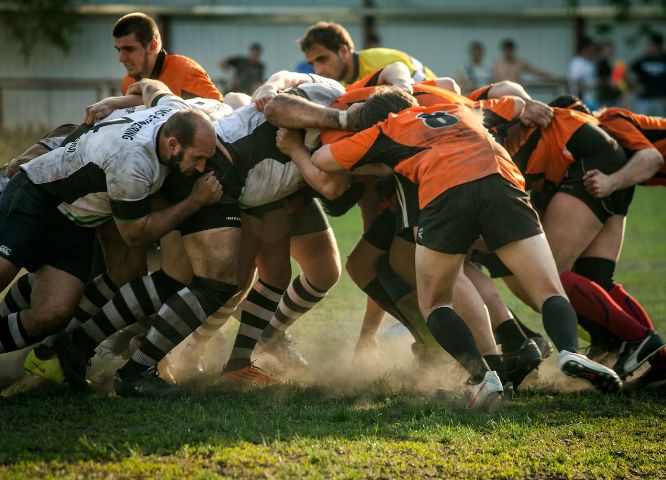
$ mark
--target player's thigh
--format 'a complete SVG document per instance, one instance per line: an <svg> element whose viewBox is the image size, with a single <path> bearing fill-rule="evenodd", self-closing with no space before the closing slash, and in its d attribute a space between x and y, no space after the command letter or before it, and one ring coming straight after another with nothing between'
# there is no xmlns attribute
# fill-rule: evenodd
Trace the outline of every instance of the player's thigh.
<svg viewBox="0 0 666 480"><path fill-rule="evenodd" d="M448 254L435 251L421 245L416 245L415 253L416 281L420 308L423 315L426 319L435 308L442 306L451 306L456 282L462 266L465 256L464 254Z"/></svg>
<svg viewBox="0 0 666 480"><path fill-rule="evenodd" d="M104 254L104 258L109 276L115 285L124 285L147 274L147 268L146 247L132 247L128 245L120 234L115 222L111 221L107 221L96 228L97 234L99 240Z"/></svg>
<svg viewBox="0 0 666 480"><path fill-rule="evenodd" d="M204 230L183 236L183 243L190 259L194 275L213 279L230 284L238 284L237 270L241 241L241 231L240 227L226 227Z"/></svg>
<svg viewBox="0 0 666 480"><path fill-rule="evenodd" d="M317 288L327 290L333 287L339 279L341 274L340 256L333 231L329 226L328 230L291 237L290 246L291 255L299 265L308 280Z"/></svg>
<svg viewBox="0 0 666 480"><path fill-rule="evenodd" d="M11 262L3 257L0 257L0 290L4 290L13 280L20 271L20 267L15 265Z"/></svg>
<svg viewBox="0 0 666 480"><path fill-rule="evenodd" d="M502 277L502 279L511 292L520 300L524 303L530 307L536 312L541 312L541 305L537 305L527 292L523 287L518 278L514 275L510 275L508 276Z"/></svg>
<svg viewBox="0 0 666 480"><path fill-rule="evenodd" d="M82 296L85 285L81 279L71 274L45 264L35 272L31 296L31 314L33 321L37 321L54 328L63 327L71 319Z"/></svg>
<svg viewBox="0 0 666 480"><path fill-rule="evenodd" d="M622 215L614 215L608 219L601 230L590 244L579 257L594 257L607 259L616 262L618 261L622 247L626 223L626 216Z"/></svg>
<svg viewBox="0 0 666 480"><path fill-rule="evenodd" d="M497 249L497 253L500 258L514 274L529 296L539 308L547 298L558 295L566 297L560 281L557 268L544 234L540 234L514 242Z"/></svg>
<svg viewBox="0 0 666 480"><path fill-rule="evenodd" d="M160 250L162 258L162 270L168 275L186 285L190 284L194 275L187 248L186 250L183 239L179 231L175 230L160 238Z"/></svg>
<svg viewBox="0 0 666 480"><path fill-rule="evenodd" d="M412 233L411 229L406 229L403 234L396 235L391 246L390 255L390 264L394 271L408 284L414 288L416 288L415 251L416 245L410 237Z"/></svg>
<svg viewBox="0 0 666 480"><path fill-rule="evenodd" d="M597 217L585 204L582 200L566 193L558 192L548 206L543 219L543 227L559 272L570 269L575 261L590 244L601 230L603 225Z"/></svg>
<svg viewBox="0 0 666 480"><path fill-rule="evenodd" d="M277 288L286 288L291 280L290 241L287 213L284 207L264 213L259 245L256 260L256 264L260 279Z"/></svg>

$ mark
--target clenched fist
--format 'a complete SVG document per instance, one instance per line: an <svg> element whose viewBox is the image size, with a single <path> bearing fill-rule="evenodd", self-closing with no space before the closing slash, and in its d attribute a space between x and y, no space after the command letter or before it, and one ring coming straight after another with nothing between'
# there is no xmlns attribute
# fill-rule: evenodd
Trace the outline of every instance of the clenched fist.
<svg viewBox="0 0 666 480"><path fill-rule="evenodd" d="M215 176L213 172L209 172L198 179L195 184L190 195L192 201L201 207L211 205L220 200L223 194L223 190L221 185Z"/></svg>

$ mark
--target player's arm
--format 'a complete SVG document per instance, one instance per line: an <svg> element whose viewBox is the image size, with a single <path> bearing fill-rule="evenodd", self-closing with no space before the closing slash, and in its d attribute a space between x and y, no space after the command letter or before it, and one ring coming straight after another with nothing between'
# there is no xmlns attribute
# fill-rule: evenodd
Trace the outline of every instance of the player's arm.
<svg viewBox="0 0 666 480"><path fill-rule="evenodd" d="M338 141L333 144L324 146L314 153L311 160L316 167L325 172L335 174L342 173L356 175L386 176L393 174L393 169L382 162L386 160L394 164L405 158L400 152L394 151L395 156L389 151L377 147L369 158L368 154L381 133L380 126L376 125L350 137ZM363 164L359 165L360 160L363 159Z"/></svg>
<svg viewBox="0 0 666 480"><path fill-rule="evenodd" d="M487 99L495 99L507 96L511 96L520 98L525 101L525 110L520 118L522 124L529 128L536 126L546 128L550 123L553 116L553 111L551 107L541 102L532 99L520 84L508 81L503 81L493 85L487 92Z"/></svg>
<svg viewBox="0 0 666 480"><path fill-rule="evenodd" d="M109 97L87 107L85 112L84 123L88 125L92 125L98 121L103 119L110 115L115 110L140 106L144 103L141 95L135 94L129 94L121 97Z"/></svg>
<svg viewBox="0 0 666 480"><path fill-rule="evenodd" d="M148 79L143 79L138 82L130 86L127 92L127 95L140 95L146 108L151 108L159 96L168 95L173 95L170 89L162 82L158 80Z"/></svg>
<svg viewBox="0 0 666 480"><path fill-rule="evenodd" d="M19 167L23 164L28 162L50 151L47 147L39 143L32 146L19 156L12 160L7 166L6 174L8 178L12 178L15 174L19 172Z"/></svg>
<svg viewBox="0 0 666 480"><path fill-rule="evenodd" d="M284 154L290 157L297 166L307 183L329 200L334 200L340 196L349 188L350 180L347 175L337 175L324 172L311 163L311 155L305 147L301 138L300 131L281 128L278 131L276 141L278 149Z"/></svg>
<svg viewBox="0 0 666 480"><path fill-rule="evenodd" d="M435 79L434 80L435 86L439 88L453 92L459 95L461 94L461 89L457 82L453 78L447 77L440 77Z"/></svg>
<svg viewBox="0 0 666 480"><path fill-rule="evenodd" d="M252 97L252 102L255 103L257 110L263 111L267 103L280 92L289 88L314 81L310 75L283 70L274 74L260 87L255 91Z"/></svg>
<svg viewBox="0 0 666 480"><path fill-rule="evenodd" d="M413 93L412 85L413 81L408 66L399 61L385 67L380 72L377 81L377 85L387 85L396 86L405 91L411 94Z"/></svg>
<svg viewBox="0 0 666 480"><path fill-rule="evenodd" d="M598 170L593 170L587 171L583 178L584 184L589 194L595 198L604 198L616 191L631 187L644 182L653 177L660 169L664 164L664 160L662 156L656 148L646 148L637 151L621 169L609 175L604 174Z"/></svg>
<svg viewBox="0 0 666 480"><path fill-rule="evenodd" d="M265 119L276 126L291 129L298 129L305 128L359 130L360 126L350 117L348 122L347 112L325 107L290 93L281 93L270 100L264 110Z"/></svg>

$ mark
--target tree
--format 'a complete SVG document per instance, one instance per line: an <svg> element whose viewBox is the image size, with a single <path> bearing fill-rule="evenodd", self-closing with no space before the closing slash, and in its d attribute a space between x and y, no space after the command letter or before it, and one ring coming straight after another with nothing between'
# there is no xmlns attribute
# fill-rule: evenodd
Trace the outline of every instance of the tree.
<svg viewBox="0 0 666 480"><path fill-rule="evenodd" d="M65 53L69 53L71 46L71 36L80 31L80 15L75 8L86 0L9 0L4 2L4 10L0 12L0 19L11 36L19 42L21 55L28 61L36 45L41 42L53 45Z"/></svg>

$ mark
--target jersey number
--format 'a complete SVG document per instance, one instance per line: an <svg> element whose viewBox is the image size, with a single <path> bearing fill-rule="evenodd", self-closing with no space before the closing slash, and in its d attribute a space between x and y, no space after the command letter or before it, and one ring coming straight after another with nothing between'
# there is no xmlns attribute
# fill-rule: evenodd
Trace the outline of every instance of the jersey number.
<svg viewBox="0 0 666 480"><path fill-rule="evenodd" d="M103 127L111 125L115 125L133 123L134 120L131 119L127 117L119 117L121 118L114 119L107 122L100 123L94 126L93 130L92 128L93 133L96 133Z"/></svg>
<svg viewBox="0 0 666 480"><path fill-rule="evenodd" d="M459 122L459 118L446 112L440 111L432 113L420 113L415 117L422 119L425 125L430 128L435 129L453 126Z"/></svg>

